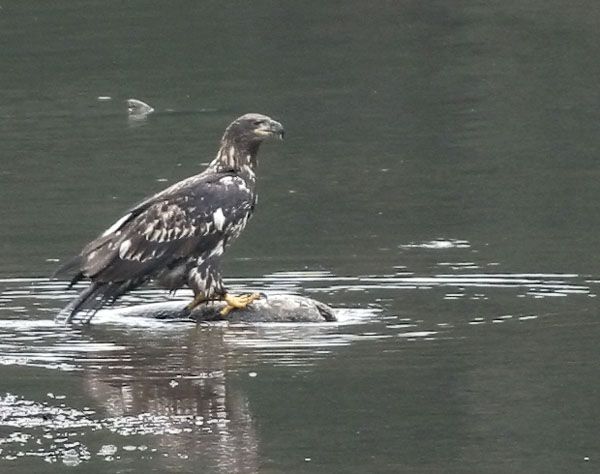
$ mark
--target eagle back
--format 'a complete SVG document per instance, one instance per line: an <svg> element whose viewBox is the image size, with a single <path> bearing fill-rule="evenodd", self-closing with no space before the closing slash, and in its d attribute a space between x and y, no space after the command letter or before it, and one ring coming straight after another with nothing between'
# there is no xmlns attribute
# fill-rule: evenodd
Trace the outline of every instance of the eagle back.
<svg viewBox="0 0 600 474"><path fill-rule="evenodd" d="M150 277L156 272L181 260L201 256L220 256L227 245L240 234L253 212L256 202L255 184L234 172L206 172L187 179L170 187L134 207L103 234L87 246L82 253L83 261L82 270L85 275L101 281L122 281L135 278Z"/></svg>

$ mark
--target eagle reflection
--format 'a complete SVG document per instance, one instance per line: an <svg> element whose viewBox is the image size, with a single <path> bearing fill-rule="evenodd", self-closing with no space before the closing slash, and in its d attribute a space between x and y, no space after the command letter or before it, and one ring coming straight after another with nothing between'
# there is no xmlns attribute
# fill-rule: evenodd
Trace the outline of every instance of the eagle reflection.
<svg viewBox="0 0 600 474"><path fill-rule="evenodd" d="M215 328L210 330L194 330L174 336L149 332L132 342L129 336L127 354L131 361L122 361L88 369L85 375L85 389L105 409L106 425L123 436L116 441L124 445L129 445L134 438L137 443L143 443L144 455L153 457L167 469L180 469L193 464L195 472L258 472L258 443L254 422L246 396L228 380L228 350L222 329Z"/></svg>

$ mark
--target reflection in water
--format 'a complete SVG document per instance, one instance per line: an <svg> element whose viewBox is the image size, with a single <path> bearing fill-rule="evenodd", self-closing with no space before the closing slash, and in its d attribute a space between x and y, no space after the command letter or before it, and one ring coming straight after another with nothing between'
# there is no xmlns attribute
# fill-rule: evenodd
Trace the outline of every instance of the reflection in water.
<svg viewBox="0 0 600 474"><path fill-rule="evenodd" d="M65 297L64 282L2 280L3 290L0 296L0 310L6 317L0 331L0 363L7 367L37 368L73 372L82 385L77 390L97 408L76 408L77 402L69 391L48 392L44 400L31 400L10 392L1 399L0 426L15 429L0 440L4 460L26 456L39 457L50 463L60 462L74 466L95 456L110 461L130 459L158 461L164 469L176 469L184 463L218 472L257 472L259 443L249 400L237 380L241 377L256 378L257 363L308 367L361 337L345 329L372 318L379 311L355 309L339 310L340 323L334 324L278 324L236 325L218 324L203 326L135 318L115 320L107 310L99 313L97 323L91 327L64 328L53 323L52 318ZM267 277L261 281L239 282L279 292L301 283L301 272L281 278ZM140 299L159 300L164 297L162 292L149 289L124 301L129 305ZM121 442L99 443L96 433L112 432Z"/></svg>
<svg viewBox="0 0 600 474"><path fill-rule="evenodd" d="M65 393L48 393L49 400L41 402L23 399L9 393L2 401L1 426L19 429L0 441L5 445L4 459L14 456L41 456L49 462L75 463L87 460L92 454L110 460L136 457L155 458L166 468L176 468L182 460L195 459L194 464L222 472L257 472L258 443L250 405L245 394L229 378L248 374L251 378L257 374L242 368L253 367L267 356L282 363L309 364L329 353L333 348L350 343L348 335L339 334L322 324L312 329L287 326L281 333L267 326L227 328L223 326L203 327L158 323L144 329L135 327L65 330L45 321L39 323L15 321L2 329L1 363L8 366L17 365L80 372L85 392L99 409L74 409ZM115 448L96 445L93 433L104 430L119 435L123 440ZM256 352L246 350L256 347Z"/></svg>
<svg viewBox="0 0 600 474"><path fill-rule="evenodd" d="M121 436L152 435L146 443L153 449L159 449L157 457L166 468L176 468L182 459L192 459L197 468L218 468L218 472L257 472L258 444L254 422L246 396L228 382L227 349L222 330L192 332L178 349L174 344L164 351L148 353L148 349L164 343L163 338L153 342L154 337L140 337L139 346L130 346L130 350L141 357L128 366L113 365L85 371L84 382L85 390L101 404L109 420L113 420Z"/></svg>
<svg viewBox="0 0 600 474"><path fill-rule="evenodd" d="M258 472L261 462L261 436L247 388L263 382L262 375L268 366L307 371L332 361L351 345L384 343L389 356L409 344L427 344L470 337L469 331L486 324L493 331L497 325L523 324L548 316L547 310L522 313L510 307L495 308L493 301L505 292L532 302L556 300L555 296L594 297L596 281L573 274L519 274L483 272L480 262L443 264L437 257L430 275L414 275L403 266L391 275L337 276L327 272L280 272L253 279L232 279L233 287L273 293L310 293L321 299L357 294L370 295L376 303L367 308L337 309L338 323L317 324L267 323L251 325L219 323L202 327L186 323L148 320L140 317L113 318L110 310L100 312L93 326L68 328L53 324L54 313L72 296L64 290L64 283L44 280L10 279L1 280L0 311L4 323L0 329L0 363L8 369L70 372L74 386L67 390L51 383L42 399L8 391L0 400L0 427L7 429L0 439L1 459L8 460L34 456L50 463L76 465L94 458L112 462L149 463L164 470L177 470L189 465L212 472ZM451 312L438 316L432 312L424 319L431 297L457 305L475 305L471 308L461 306L458 317ZM165 300L164 292L149 288L124 298L123 305ZM409 247L410 251L436 252L470 247L427 244ZM394 309L399 296L412 311Z"/></svg>
<svg viewBox="0 0 600 474"><path fill-rule="evenodd" d="M72 401L65 395L48 393L49 400L42 402L27 400L8 394L0 400L2 426L16 429L8 436L0 439L4 449L3 459L25 456L39 456L50 463L59 461L72 464L87 460L93 455L109 460L132 458L156 459L166 468L175 468L184 460L192 458L199 467L218 468L218 472L257 472L257 440L247 399L244 394L231 388L227 378L227 362L223 355L225 351L222 338L214 332L208 335L199 332L200 337L179 349L172 346L163 355L178 362L177 367L165 367L159 359L150 365L146 356L147 346L129 347L130 352L139 354L135 361L121 361L117 358L100 361L97 353L92 356L89 364L82 358L78 364L84 369L83 380L84 390L99 408L78 410L69 406ZM98 444L94 439L94 433L104 431L119 435L121 442L114 445ZM151 343L151 338L147 338L142 342Z"/></svg>

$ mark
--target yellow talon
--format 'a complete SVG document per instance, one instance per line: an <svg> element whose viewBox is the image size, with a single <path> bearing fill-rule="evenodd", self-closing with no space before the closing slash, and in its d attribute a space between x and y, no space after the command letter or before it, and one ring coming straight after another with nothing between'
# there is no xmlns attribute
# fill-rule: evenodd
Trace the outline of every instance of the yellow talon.
<svg viewBox="0 0 600 474"><path fill-rule="evenodd" d="M232 310L237 309L243 309L247 307L250 303L260 298L262 296L258 293L252 293L254 294L249 294L237 296L232 296L226 293L223 297L223 300L228 304L220 312L221 317L226 317Z"/></svg>
<svg viewBox="0 0 600 474"><path fill-rule="evenodd" d="M187 311L191 311L194 309L202 303L206 301L205 297L201 294L197 294L199 295L195 295L194 299L186 306Z"/></svg>

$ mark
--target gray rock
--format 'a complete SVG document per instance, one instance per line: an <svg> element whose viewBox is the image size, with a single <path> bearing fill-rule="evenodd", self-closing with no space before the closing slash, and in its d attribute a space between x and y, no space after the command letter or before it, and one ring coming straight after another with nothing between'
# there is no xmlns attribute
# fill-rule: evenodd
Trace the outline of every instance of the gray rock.
<svg viewBox="0 0 600 474"><path fill-rule="evenodd" d="M294 295L271 295L255 301L246 308L231 311L225 319L231 322L317 322L336 321L333 309L327 305L310 298ZM215 321L223 320L219 313L220 309L226 305L221 302L198 306L191 314L186 310L186 303L181 301L161 303L145 304L117 310L119 316L125 317L130 316L174 320Z"/></svg>

